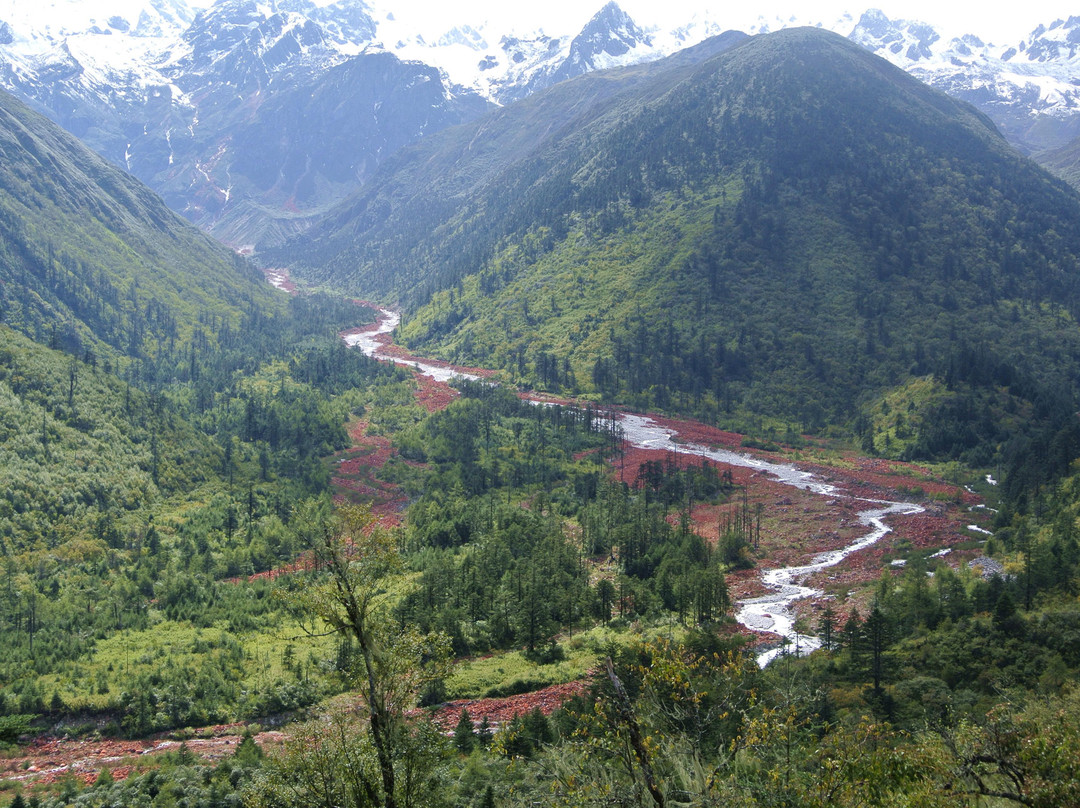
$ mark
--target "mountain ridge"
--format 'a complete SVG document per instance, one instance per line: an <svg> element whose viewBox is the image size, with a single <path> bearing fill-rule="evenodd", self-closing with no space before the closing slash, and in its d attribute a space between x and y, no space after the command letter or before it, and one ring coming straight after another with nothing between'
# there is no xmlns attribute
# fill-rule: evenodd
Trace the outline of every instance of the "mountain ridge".
<svg viewBox="0 0 1080 808"><path fill-rule="evenodd" d="M53 26L30 8L1 13L10 42L0 45L0 83L164 195L172 208L236 247L272 245L304 228L325 209L359 187L373 167L402 144L482 112L485 99L506 104L585 71L656 60L725 30L710 14L700 15L667 31L642 27L613 2L603 7L576 33L513 33L462 22L442 36L427 39L364 4L225 0L197 13L179 0L146 8L132 0L117 14L104 2L71 17L70 29ZM845 16L824 23L931 84L984 109L1018 147L1032 154L1059 147L1080 134L1074 45L1080 18L1052 22L1018 38L1020 48L992 46L970 35L948 40L931 27L869 11L857 19ZM329 169L305 179L319 190L310 198L261 191L240 168L245 158L234 143L267 142L266 132L287 97L296 102L286 116L304 122L300 143L277 167L288 173L309 159L321 161L329 150L339 155ZM355 93L357 107L396 105L409 111L345 147L326 130L335 106L312 107L306 95L326 96L334 72L380 72L386 53L398 57L397 81L387 81L376 96L360 82L341 91ZM397 89L423 76L440 85L436 100L426 93L401 94ZM751 29L752 34L791 22L759 19ZM275 109L263 118L263 105L276 98Z"/></svg>
<svg viewBox="0 0 1080 808"><path fill-rule="evenodd" d="M198 328L200 318L214 317L238 324L242 313L257 304L273 311L279 304L254 268L182 219L139 181L90 152L81 142L6 93L0 92L0 249L0 309L4 321L39 341L58 343L75 352L86 350L105 355L141 357L156 354L166 345L184 344Z"/></svg>
<svg viewBox="0 0 1080 808"><path fill-rule="evenodd" d="M462 128L447 130L402 152L351 202L273 259L292 262L301 278L402 302L406 316L400 334L408 346L458 362L500 368L518 383L603 396L640 409L669 407L714 419L749 413L796 422L809 430L853 421L879 396L987 351L994 357L978 382L1005 373L1017 397L1072 376L1080 363L1080 344L1067 326L1079 313L1080 196L1010 148L985 114L926 85L840 36L815 29L792 29L742 40L693 66L658 64L587 74ZM476 147L512 136L527 112L552 122L598 82L619 83L627 84L564 123L514 161L496 162ZM1032 351L1044 350L1052 335L1063 347L1040 368ZM432 178L480 176L487 165L487 181L472 187ZM997 425L958 447L1001 438ZM937 407L961 394L951 390L916 407ZM1014 320L1007 334L998 333L1001 320ZM999 414L1004 403L984 401Z"/></svg>

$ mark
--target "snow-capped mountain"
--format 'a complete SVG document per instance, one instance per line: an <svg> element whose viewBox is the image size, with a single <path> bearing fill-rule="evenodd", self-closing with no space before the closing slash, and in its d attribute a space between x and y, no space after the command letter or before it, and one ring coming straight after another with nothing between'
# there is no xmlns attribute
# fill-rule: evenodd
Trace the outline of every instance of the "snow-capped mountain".
<svg viewBox="0 0 1080 808"><path fill-rule="evenodd" d="M669 55L679 48L662 48L614 2L607 2L576 35L564 34L549 36L542 31L525 34L505 32L489 37L485 28L457 27L431 44L415 37L395 41L395 48L400 54L438 66L456 83L467 86L497 103L509 103L556 83L590 71L650 61Z"/></svg>
<svg viewBox="0 0 1080 808"><path fill-rule="evenodd" d="M48 0L44 2L27 2L23 0L1 0L0 15L13 40L5 44L19 43L23 50L48 49L61 39L72 36L121 34L142 39L174 36L183 31L194 20L195 12L184 0L109 0L105 2L87 2L83 0Z"/></svg>
<svg viewBox="0 0 1080 808"><path fill-rule="evenodd" d="M740 28L752 35L805 24L826 28L849 38L941 90L975 104L994 121L1017 147L1032 154L1060 146L1080 134L1080 16L1051 22L1029 33L1018 32L1015 42L995 45L970 34L947 38L934 26L918 21L889 19L883 12L871 9L857 16L847 13L828 19L758 17ZM674 26L641 28L611 1L576 35L495 35L483 28L458 28L453 34L430 44L399 38L395 45L412 57L437 66L457 84L464 85L502 104L581 72L657 59L733 28L721 12L706 8Z"/></svg>
<svg viewBox="0 0 1080 808"><path fill-rule="evenodd" d="M944 40L934 28L923 23L889 19L879 11L868 11L860 18L849 38L944 92L971 102L985 112L1017 147L1032 153L1060 146L1080 133L1080 34L1080 17L1069 17L1038 28L1016 44L1005 46L986 43L971 34Z"/></svg>
<svg viewBox="0 0 1080 808"><path fill-rule="evenodd" d="M360 0L220 0L206 8L194 8L182 0L0 0L0 83L163 194L169 204L205 228L235 244L265 243L303 226L307 218L358 187L386 157L415 138L481 113L489 102L505 104L584 72L654 60L728 30L721 12L706 9L671 26L642 28L614 2L606 3L579 32L517 32L463 19L438 36L425 38L387 11ZM971 37L945 38L930 24L892 19L874 10L813 23L846 36L938 88L976 104L1021 148L1033 153L1064 144L1080 133L1080 16L1051 23L1005 47ZM752 34L809 22L803 19L758 19L743 29Z"/></svg>
<svg viewBox="0 0 1080 808"><path fill-rule="evenodd" d="M90 13L91 3L67 1L82 14L67 14L67 5L56 15L34 15L8 1L0 7L0 31L9 42L0 46L0 84L33 104L109 159L129 170L164 196L169 204L204 228L238 246L277 239L303 226L306 218L355 189L383 158L424 134L481 114L488 104L473 92L447 86L438 70L423 64L404 61L371 42L377 27L366 5L350 0L319 4L310 0L224 0L197 12L178 0L110 0L100 5L122 5L123 15Z"/></svg>
<svg viewBox="0 0 1080 808"><path fill-rule="evenodd" d="M114 110L142 104L150 87L166 83L151 64L155 53L181 34L193 21L195 14L182 0L119 0L104 7L75 0L54 0L48 3L30 3L17 0L0 0L0 81L5 88L25 98L80 137Z"/></svg>

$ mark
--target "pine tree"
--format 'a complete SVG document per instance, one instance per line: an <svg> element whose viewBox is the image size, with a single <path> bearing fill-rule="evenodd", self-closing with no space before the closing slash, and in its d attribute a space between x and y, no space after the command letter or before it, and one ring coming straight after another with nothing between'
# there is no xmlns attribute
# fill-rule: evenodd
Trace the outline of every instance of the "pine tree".
<svg viewBox="0 0 1080 808"><path fill-rule="evenodd" d="M482 746L487 747L491 742L494 733L487 716L485 714L482 718L479 726L477 730L477 739Z"/></svg>
<svg viewBox="0 0 1080 808"><path fill-rule="evenodd" d="M454 732L454 743L459 752L463 754L469 754L474 748L476 741L472 720L467 709L463 709Z"/></svg>
<svg viewBox="0 0 1080 808"><path fill-rule="evenodd" d="M818 626L821 638L822 648L827 652L832 650L834 641L835 625L835 613L830 606L826 606L822 613Z"/></svg>

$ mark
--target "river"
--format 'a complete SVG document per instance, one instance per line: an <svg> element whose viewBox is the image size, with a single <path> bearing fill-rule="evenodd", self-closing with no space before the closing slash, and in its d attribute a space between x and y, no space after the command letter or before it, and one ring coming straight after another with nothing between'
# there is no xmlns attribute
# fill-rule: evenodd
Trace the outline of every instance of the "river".
<svg viewBox="0 0 1080 808"><path fill-rule="evenodd" d="M838 564L854 552L871 546L892 530L884 520L889 514L920 514L924 508L914 503L851 498L872 506L858 513L858 520L869 530L846 547L820 554L804 565L762 570L762 583L771 592L758 597L737 601L735 619L749 629L777 634L781 640L757 655L758 664L763 667L784 652L807 653L821 646L818 637L796 632L794 605L799 600L824 595L821 590L805 585L805 581L813 574ZM849 497L835 486L817 479L814 474L789 464L774 463L747 454L690 443L677 442L677 431L660 425L646 415L621 413L617 415L626 441L632 447L689 454L736 466L751 468L769 475L780 483L831 498ZM368 356L412 368L439 381L448 381L454 378L479 379L477 375L414 359L403 359L387 353L381 337L392 332L400 323L400 314L380 309L377 327L365 331L344 336L345 343L358 348Z"/></svg>
<svg viewBox="0 0 1080 808"><path fill-rule="evenodd" d="M446 382L456 378L460 379L479 380L480 376L445 366L427 363L421 360L405 359L384 352L385 343L379 338L392 332L400 324L400 315L393 311L378 309L379 318L375 327L367 330L343 335L343 339L349 346L358 348L367 356L411 368L438 381Z"/></svg>
<svg viewBox="0 0 1080 808"><path fill-rule="evenodd" d="M741 600L736 605L736 620L750 629L778 634L782 642L758 654L758 663L763 667L787 649L793 653L807 653L821 646L818 637L796 633L794 605L798 600L824 595L821 590L806 586L803 582L813 574L838 564L851 554L874 544L892 530L883 520L888 514L913 514L923 512L923 507L912 503L851 498L874 506L858 513L858 520L869 528L868 532L847 546L820 554L806 564L762 571L762 583L772 592L758 597ZM677 433L642 415L624 414L621 419L625 439L631 446L695 455L731 465L756 469L773 477L777 482L831 498L848 496L832 485L817 479L813 474L789 464L775 463L737 452L690 443L676 442Z"/></svg>

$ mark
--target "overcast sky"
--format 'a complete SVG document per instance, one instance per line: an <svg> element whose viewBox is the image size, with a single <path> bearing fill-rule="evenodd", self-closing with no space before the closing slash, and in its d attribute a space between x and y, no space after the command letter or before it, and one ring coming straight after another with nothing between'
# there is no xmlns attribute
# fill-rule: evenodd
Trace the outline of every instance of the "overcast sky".
<svg viewBox="0 0 1080 808"><path fill-rule="evenodd" d="M748 30L759 16L775 19L795 15L801 20L830 24L846 10L856 17L868 7L880 8L891 18L914 19L933 24L947 36L970 32L994 44L1014 44L1040 24L1048 25L1056 19L1066 19L1070 13L1080 15L1080 5L1060 0L1019 0L991 9L985 6L975 11L971 0L871 0L865 5L854 5L844 0L816 0L797 2L778 0L708 2L701 0L620 0L620 4L641 26L657 24L664 28L688 18L697 10L707 9L709 17L727 27ZM427 35L436 35L463 21L476 25L489 20L500 30L510 26L522 32L542 28L553 34L576 32L603 4L606 0L547 0L519 3L502 0L459 0L450 4L443 0L373 0L376 7L397 9L395 16L404 23L407 19Z"/></svg>

